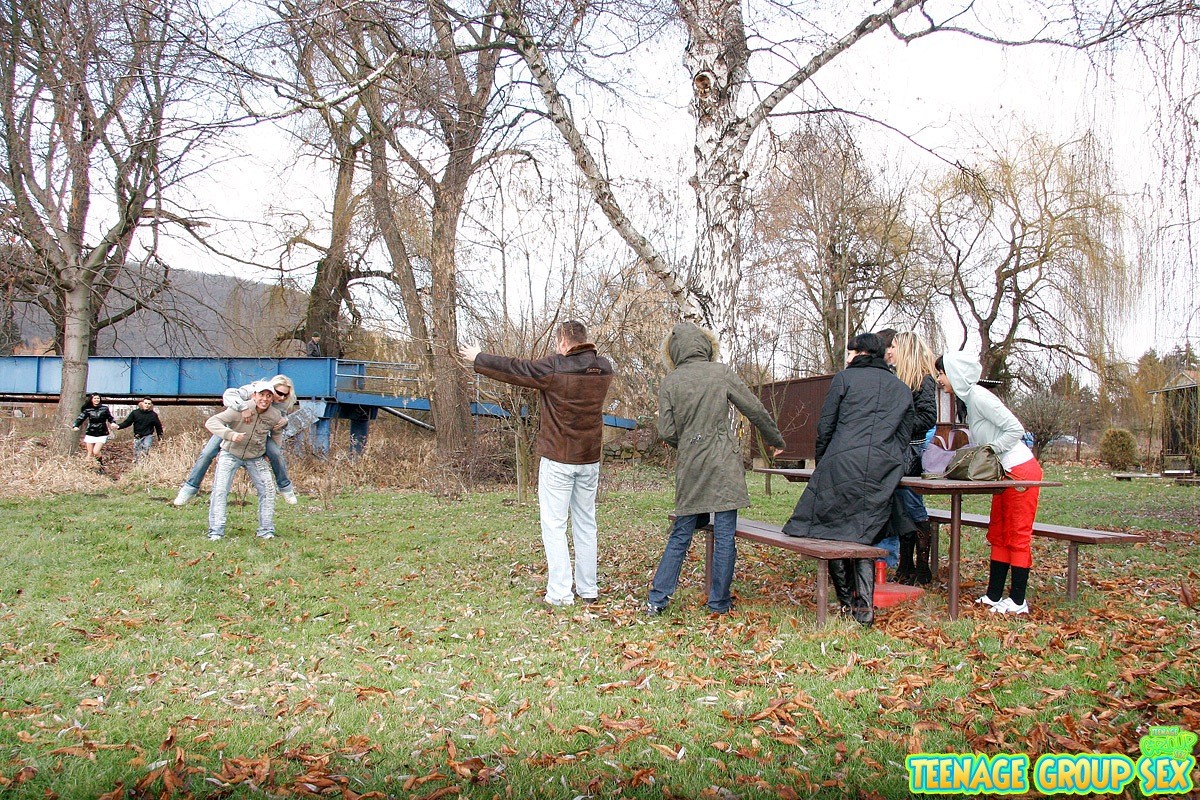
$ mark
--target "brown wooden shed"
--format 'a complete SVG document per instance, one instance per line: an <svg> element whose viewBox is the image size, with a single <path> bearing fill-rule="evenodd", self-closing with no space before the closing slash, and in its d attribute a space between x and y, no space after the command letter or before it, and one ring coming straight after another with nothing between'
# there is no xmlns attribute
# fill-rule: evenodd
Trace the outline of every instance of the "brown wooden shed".
<svg viewBox="0 0 1200 800"><path fill-rule="evenodd" d="M761 401L774 418L785 440L784 452L776 457L776 462L800 462L815 459L815 440L821 407L829 390L833 374L804 378L792 379L763 384L754 388Z"/></svg>

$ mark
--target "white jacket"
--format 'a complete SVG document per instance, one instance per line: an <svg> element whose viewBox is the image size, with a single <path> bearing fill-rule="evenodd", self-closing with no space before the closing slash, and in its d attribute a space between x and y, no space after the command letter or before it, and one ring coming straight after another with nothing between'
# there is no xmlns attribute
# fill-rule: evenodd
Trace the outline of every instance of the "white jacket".
<svg viewBox="0 0 1200 800"><path fill-rule="evenodd" d="M1023 441L1024 427L1014 414L991 392L977 384L981 374L981 365L978 359L961 352L947 352L942 358L945 373L956 396L964 402L967 408L967 422L971 435L972 443L980 445L991 445L1006 470L1033 459L1033 453Z"/></svg>

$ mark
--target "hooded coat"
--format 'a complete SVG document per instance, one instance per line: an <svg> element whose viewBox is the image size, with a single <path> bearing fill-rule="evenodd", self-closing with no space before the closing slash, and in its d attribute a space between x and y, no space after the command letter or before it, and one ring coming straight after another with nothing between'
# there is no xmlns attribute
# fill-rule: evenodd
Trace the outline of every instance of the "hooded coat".
<svg viewBox="0 0 1200 800"><path fill-rule="evenodd" d="M1002 465L1008 469L1033 459L1033 453L1023 441L1024 427L1018 419L993 393L978 384L982 369L979 360L962 352L949 352L942 355L943 369L956 397L963 402L967 410L967 420L973 444L990 445L1000 459Z"/></svg>
<svg viewBox="0 0 1200 800"><path fill-rule="evenodd" d="M670 371L660 386L657 428L660 437L677 450L675 514L688 515L732 510L750 506L740 441L731 425L730 406L736 407L762 434L767 443L774 447L784 447L784 438L766 408L730 367L715 360L718 352L717 342L711 333L691 323L679 323L664 341L663 358Z"/></svg>
<svg viewBox="0 0 1200 800"><path fill-rule="evenodd" d="M892 515L894 493L907 468L913 414L912 391L893 374L882 358L863 354L855 357L848 367L834 376L821 411L816 441L816 468L783 532L792 536L872 544L884 536Z"/></svg>

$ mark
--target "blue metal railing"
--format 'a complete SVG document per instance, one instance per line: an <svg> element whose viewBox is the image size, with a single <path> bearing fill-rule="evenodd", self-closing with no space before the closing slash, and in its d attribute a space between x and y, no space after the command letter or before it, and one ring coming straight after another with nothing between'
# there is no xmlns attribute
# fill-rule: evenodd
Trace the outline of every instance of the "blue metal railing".
<svg viewBox="0 0 1200 800"><path fill-rule="evenodd" d="M89 367L86 391L108 397L142 397L189 399L219 398L226 389L283 374L292 379L298 397L335 403L414 410L429 410L429 401L421 393L416 364L345 360L329 358L183 358L161 357L93 357L88 359ZM62 357L55 356L0 356L0 397L56 397L61 391ZM498 404L483 402L478 398L471 404L472 414L504 418L509 414ZM635 420L604 414L605 425L629 429L636 428Z"/></svg>

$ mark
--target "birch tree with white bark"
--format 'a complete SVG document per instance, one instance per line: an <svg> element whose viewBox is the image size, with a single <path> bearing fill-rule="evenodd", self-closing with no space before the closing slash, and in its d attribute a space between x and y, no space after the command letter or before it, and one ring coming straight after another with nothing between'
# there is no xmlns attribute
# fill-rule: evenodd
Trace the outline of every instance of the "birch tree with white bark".
<svg viewBox="0 0 1200 800"><path fill-rule="evenodd" d="M850 59L868 37L888 35L907 42L935 34L967 36L1000 46L1038 43L1083 48L1117 41L1154 19L1187 11L1167 3L1150 3L1131 8L1084 3L1067 7L1030 1L1018 9L989 10L968 2L935 5L924 0L898 0L886 5L855 3L826 7L814 1L675 0L669 6L687 41L680 56L683 73L690 79L695 169L690 181L696 200L695 243L687 261L673 261L633 223L626 198L620 198L594 140L585 133L587 122L562 86L562 78L576 67L569 58L589 30L606 29L599 21L645 13L648 3L574 3L573 14L563 19L532 1L500 0L507 25L538 89L546 109L585 176L596 202L647 270L658 277L680 304L682 315L712 326L727 345L736 338L736 302L743 252L745 193L755 187L751 156L760 136L781 117L809 113L847 113L860 102L852 87L840 97L829 97L813 82L833 63Z"/></svg>

